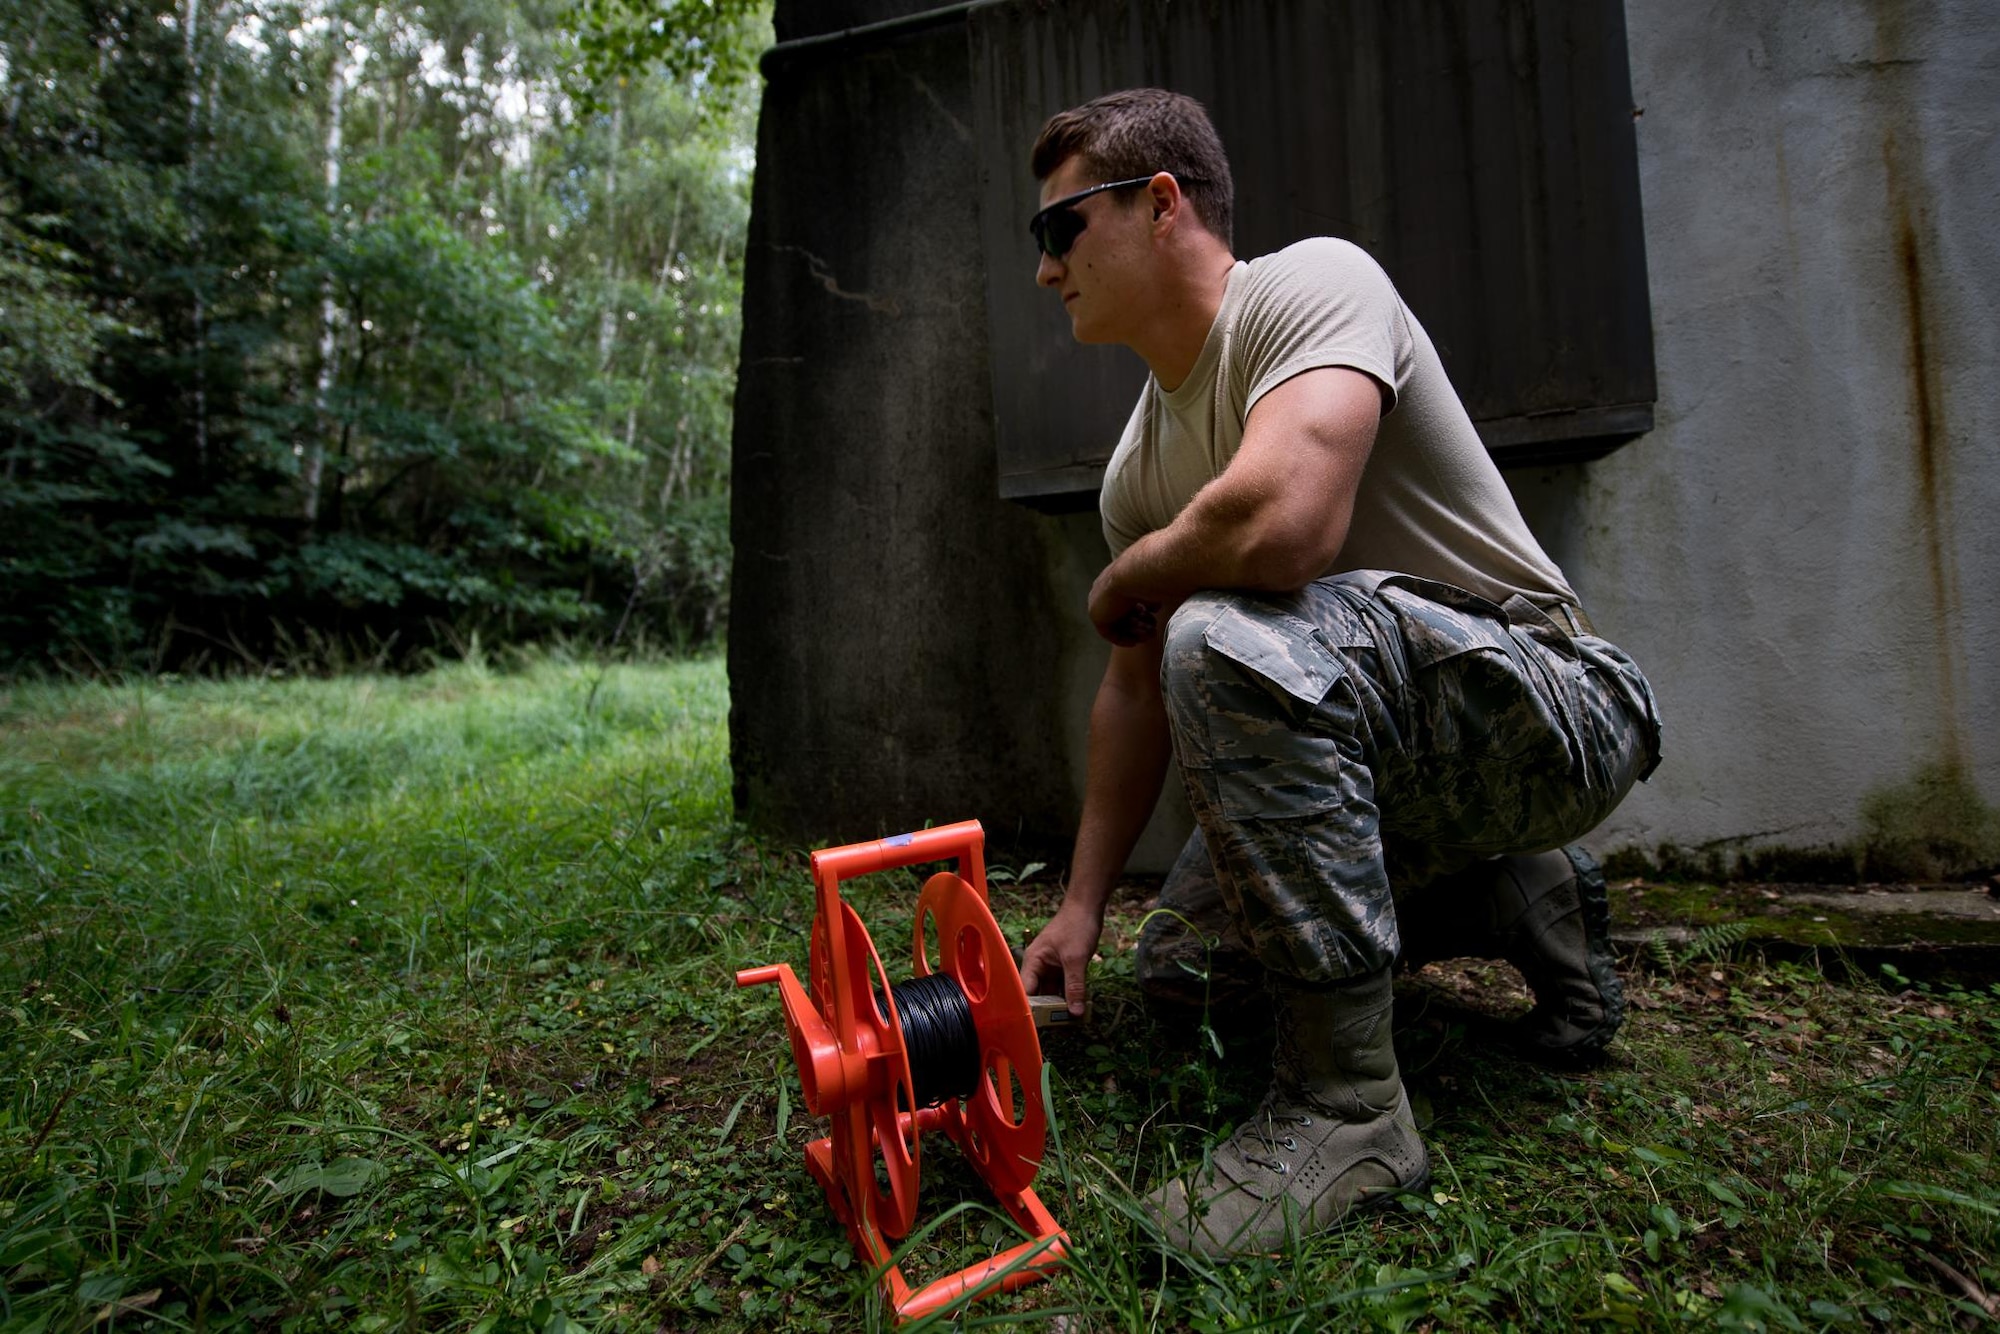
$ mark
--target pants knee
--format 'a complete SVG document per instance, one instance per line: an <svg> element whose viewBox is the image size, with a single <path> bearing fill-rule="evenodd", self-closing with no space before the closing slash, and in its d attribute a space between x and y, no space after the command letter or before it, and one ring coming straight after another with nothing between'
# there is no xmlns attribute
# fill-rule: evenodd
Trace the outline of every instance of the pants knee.
<svg viewBox="0 0 2000 1334"><path fill-rule="evenodd" d="M1171 617L1165 631L1161 671L1162 692L1169 706L1170 717L1175 716L1174 704L1200 707L1209 696L1209 687L1220 678L1231 677L1240 670L1236 662L1210 642L1209 629L1226 616L1258 615L1263 608L1238 594L1211 591L1193 594Z"/></svg>
<svg viewBox="0 0 2000 1334"><path fill-rule="evenodd" d="M1201 671L1210 651L1206 637L1207 630L1222 610L1222 595L1198 592L1176 609L1166 625L1163 646L1162 671L1163 688L1187 680Z"/></svg>

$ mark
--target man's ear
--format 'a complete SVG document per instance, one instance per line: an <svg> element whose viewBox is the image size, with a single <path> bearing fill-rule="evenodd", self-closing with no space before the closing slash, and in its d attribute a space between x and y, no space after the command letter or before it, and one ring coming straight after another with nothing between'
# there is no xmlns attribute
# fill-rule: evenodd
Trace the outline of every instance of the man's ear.
<svg viewBox="0 0 2000 1334"><path fill-rule="evenodd" d="M1158 223L1165 219L1170 221L1176 219L1183 200L1177 180L1168 172L1157 172L1148 188L1152 209L1153 222Z"/></svg>

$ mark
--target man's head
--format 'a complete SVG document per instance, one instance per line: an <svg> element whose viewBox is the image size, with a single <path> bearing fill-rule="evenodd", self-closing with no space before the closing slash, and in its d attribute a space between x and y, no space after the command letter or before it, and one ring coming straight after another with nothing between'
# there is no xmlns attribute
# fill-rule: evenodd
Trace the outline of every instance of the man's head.
<svg viewBox="0 0 2000 1334"><path fill-rule="evenodd" d="M1041 254L1035 280L1060 295L1077 340L1087 343L1123 342L1146 355L1145 341L1160 335L1163 311L1187 308L1181 297L1190 281L1228 268L1233 186L1221 143L1203 108L1191 98L1155 88L1113 93L1050 118L1036 141L1030 162L1041 187L1041 208L1030 226Z"/></svg>
<svg viewBox="0 0 2000 1334"><path fill-rule="evenodd" d="M1201 224L1227 247L1232 243L1233 180L1221 141L1201 104L1190 97L1161 89L1143 88L1111 93L1051 117L1038 136L1030 158L1035 179L1045 181L1073 159L1081 175L1093 177L1092 185L1171 172Z"/></svg>

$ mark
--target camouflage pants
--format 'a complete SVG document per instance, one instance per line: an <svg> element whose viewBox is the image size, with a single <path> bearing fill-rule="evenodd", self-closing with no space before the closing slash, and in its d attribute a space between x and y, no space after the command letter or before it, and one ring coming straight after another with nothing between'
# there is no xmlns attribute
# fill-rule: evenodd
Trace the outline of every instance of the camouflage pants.
<svg viewBox="0 0 2000 1334"><path fill-rule="evenodd" d="M1386 968L1399 954L1398 904L1424 885L1489 858L1554 849L1595 827L1658 761L1659 727L1652 690L1631 658L1601 638L1571 635L1521 598L1503 608L1460 589L1403 576L1358 572L1315 582L1294 594L1203 593L1183 604L1168 625L1161 680L1174 747L1197 826L1141 936L1137 973L1151 995L1216 1003L1268 972L1298 985L1322 985Z"/></svg>

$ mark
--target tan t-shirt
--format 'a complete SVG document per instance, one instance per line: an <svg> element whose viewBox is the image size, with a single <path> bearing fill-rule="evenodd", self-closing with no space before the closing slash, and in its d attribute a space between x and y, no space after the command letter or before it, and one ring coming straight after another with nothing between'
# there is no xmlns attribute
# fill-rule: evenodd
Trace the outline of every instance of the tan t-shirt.
<svg viewBox="0 0 2000 1334"><path fill-rule="evenodd" d="M1099 502L1104 532L1114 556L1147 532L1168 525L1201 487L1222 473L1240 445L1249 414L1265 393L1292 376L1318 367L1345 366L1364 372L1386 387L1389 401L1357 493L1349 534L1329 574L1356 569L1385 569L1452 584L1500 603L1516 592L1541 605L1576 600L1565 578L1531 533L1451 385L1434 347L1381 268L1360 248L1336 238L1313 238L1232 268L1219 312L1188 380L1169 394L1150 376L1106 471Z"/></svg>

